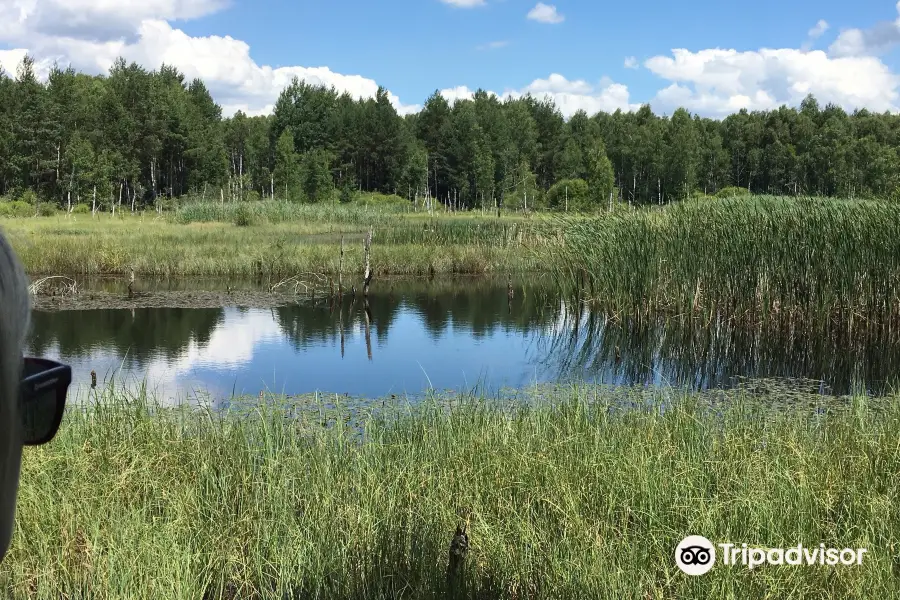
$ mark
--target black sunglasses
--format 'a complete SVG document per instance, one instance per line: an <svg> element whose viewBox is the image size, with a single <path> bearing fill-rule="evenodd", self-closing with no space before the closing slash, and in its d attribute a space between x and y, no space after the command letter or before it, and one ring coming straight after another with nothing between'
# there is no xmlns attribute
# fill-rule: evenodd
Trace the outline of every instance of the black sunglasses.
<svg viewBox="0 0 900 600"><path fill-rule="evenodd" d="M49 442L56 434L63 416L67 394L72 378L71 367L48 359L25 357L19 396L19 415L22 428L24 445L40 445Z"/></svg>

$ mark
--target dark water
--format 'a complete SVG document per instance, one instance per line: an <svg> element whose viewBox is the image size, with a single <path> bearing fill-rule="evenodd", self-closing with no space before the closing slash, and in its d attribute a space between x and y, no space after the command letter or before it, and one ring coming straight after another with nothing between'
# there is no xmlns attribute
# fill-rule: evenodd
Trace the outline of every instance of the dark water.
<svg viewBox="0 0 900 600"><path fill-rule="evenodd" d="M321 302L278 308L155 309L34 312L29 352L65 361L73 366L76 387L84 390L94 369L101 383L112 376L130 386L146 378L149 387L166 398L193 397L219 399L235 393L256 395L262 390L295 394L317 391L371 397L420 393L426 390L470 390L477 385L487 390L572 379L619 384L673 384L701 388L733 386L740 378L769 377L810 379L805 385L835 393L846 393L856 380L878 393L900 372L900 353L895 330L834 324L771 324L764 327L737 328L722 322L701 323L659 319L614 322L568 309L553 292L536 282L516 287L511 301L504 281L461 280L445 282L393 282L372 290L368 313L360 300L335 309ZM121 282L97 286L119 288Z"/></svg>

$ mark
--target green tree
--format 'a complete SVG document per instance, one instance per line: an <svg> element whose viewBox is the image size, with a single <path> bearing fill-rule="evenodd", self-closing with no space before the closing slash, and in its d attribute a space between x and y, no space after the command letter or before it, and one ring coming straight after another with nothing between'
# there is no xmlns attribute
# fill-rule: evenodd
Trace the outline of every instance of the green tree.
<svg viewBox="0 0 900 600"><path fill-rule="evenodd" d="M275 153L274 184L277 189L276 194L283 192L285 201L294 198L299 188L300 178L299 160L294 145L294 139L291 129L287 128L282 132L277 141Z"/></svg>
<svg viewBox="0 0 900 600"><path fill-rule="evenodd" d="M330 156L325 150L316 149L307 151L303 156L301 164L302 176L302 187L305 198L309 202L317 202L331 200L334 189L330 168Z"/></svg>

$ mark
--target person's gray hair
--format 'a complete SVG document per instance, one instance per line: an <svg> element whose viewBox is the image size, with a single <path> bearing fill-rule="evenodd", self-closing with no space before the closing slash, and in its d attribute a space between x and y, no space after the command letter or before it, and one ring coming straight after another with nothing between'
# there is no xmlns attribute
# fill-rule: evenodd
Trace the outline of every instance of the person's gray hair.
<svg viewBox="0 0 900 600"><path fill-rule="evenodd" d="M0 230L0 400L3 404L0 412L6 413L10 408L10 403L16 403L18 385L21 374L22 354L30 323L31 301L28 289L28 280L21 264L4 234Z"/></svg>
<svg viewBox="0 0 900 600"><path fill-rule="evenodd" d="M0 561L4 556L11 540L22 455L22 440L18 414L19 386L23 363L23 352L30 322L30 308L31 300L28 288L28 281L21 264L5 236L0 231Z"/></svg>

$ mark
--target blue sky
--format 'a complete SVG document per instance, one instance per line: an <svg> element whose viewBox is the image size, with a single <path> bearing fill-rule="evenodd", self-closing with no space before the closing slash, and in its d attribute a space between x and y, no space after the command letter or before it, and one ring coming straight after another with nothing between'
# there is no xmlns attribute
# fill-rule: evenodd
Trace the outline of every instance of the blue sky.
<svg viewBox="0 0 900 600"><path fill-rule="evenodd" d="M808 31L822 18L832 26L815 45L826 49L841 27L865 26L892 18L896 13L891 3L794 0L759 0L751 4L704 0L687 3L655 0L606 3L588 1L560 0L554 4L566 20L554 26L527 20L526 15L536 3L522 0L500 0L472 8L460 8L435 0L404 0L377 3L361 0L338 0L302 2L279 1L253 2L237 0L225 11L182 26L191 35L232 35L249 43L258 62L275 65L327 65L335 71L371 77L404 99L420 102L436 89L460 86L498 90L520 88L551 73L560 73L568 79L600 80L604 75L627 84L638 100L649 100L661 83L653 74L624 68L624 59L630 55L640 59L669 53L671 49L734 48L740 50L799 47L806 39ZM508 42L507 46L486 51L477 48L492 42Z"/></svg>
<svg viewBox="0 0 900 600"><path fill-rule="evenodd" d="M153 68L161 62L173 63L190 76L202 76L229 113L239 108L255 114L269 111L277 94L293 76L339 87L359 96L372 95L377 84L387 87L401 112L415 111L436 88L453 100L481 87L502 95L540 92L565 105L564 112L631 109L646 101L664 113L681 104L696 112L720 116L741 107L764 108L797 103L808 92L850 108L864 106L877 110L896 110L900 103L895 46L900 40L897 5L893 2L829 2L759 0L751 5L708 0L689 3L637 0L628 3L546 0L561 17L545 23L527 17L537 3L533 0L400 0L376 3L359 0L258 1L232 0L135 0L101 6L91 0L3 0L0 4L0 62L9 72L25 51L34 54L45 69L55 60L89 71L104 72L118 53ZM624 66L627 57L634 57L633 69ZM809 35L819 22L818 36Z"/></svg>

